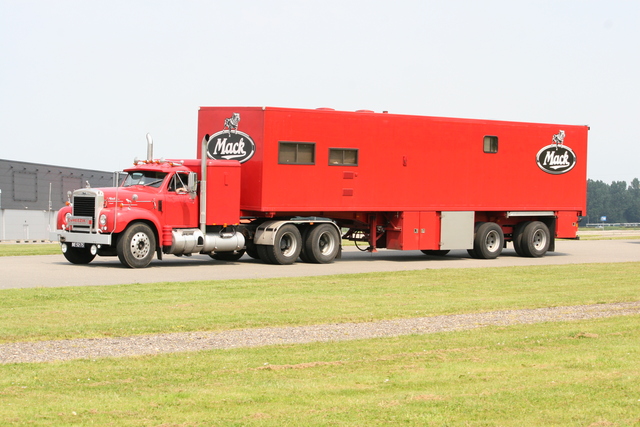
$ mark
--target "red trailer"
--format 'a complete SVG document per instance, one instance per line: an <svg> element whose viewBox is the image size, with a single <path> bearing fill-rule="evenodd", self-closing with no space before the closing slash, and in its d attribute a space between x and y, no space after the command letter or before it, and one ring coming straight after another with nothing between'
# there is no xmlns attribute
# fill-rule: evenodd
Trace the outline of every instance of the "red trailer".
<svg viewBox="0 0 640 427"><path fill-rule="evenodd" d="M137 201L113 228L109 215L117 215L118 203L130 188L120 188L121 195L111 195L115 212L107 212L104 230L92 229L87 215L79 215L71 208L61 213L58 234L68 252L82 252L104 254L117 254L125 265L136 267L148 265L153 255L207 253L218 259L236 259L245 252L268 263L289 264L300 258L308 262L330 262L340 255L342 237L371 252L379 248L420 251L441 256L451 249L467 249L474 258L496 258L510 241L519 255L538 257L554 249L554 238L576 238L578 220L586 212L586 188L587 126L560 125L400 115L367 111L348 112L325 109L314 110L250 107L202 107L199 112L197 160L174 160L162 163L149 159L127 170L129 176L142 173L160 180L157 190L135 186ZM142 234L149 247L140 263L133 254L138 247L126 231L135 223L147 226ZM178 179L185 183L185 194L171 193L171 183ZM77 217L86 222L81 242L73 246L80 231ZM99 206L91 213L94 222L100 219ZM130 213L146 210L144 215Z"/></svg>

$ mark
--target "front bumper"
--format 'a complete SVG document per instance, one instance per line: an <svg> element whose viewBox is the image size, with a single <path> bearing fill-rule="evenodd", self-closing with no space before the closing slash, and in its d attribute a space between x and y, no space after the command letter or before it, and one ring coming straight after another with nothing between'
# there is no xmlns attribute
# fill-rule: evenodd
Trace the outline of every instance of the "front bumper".
<svg viewBox="0 0 640 427"><path fill-rule="evenodd" d="M50 240L54 241L65 242L77 242L93 244L100 245L112 245L112 235L110 234L81 233L75 232L70 232L61 230L57 230L50 233Z"/></svg>

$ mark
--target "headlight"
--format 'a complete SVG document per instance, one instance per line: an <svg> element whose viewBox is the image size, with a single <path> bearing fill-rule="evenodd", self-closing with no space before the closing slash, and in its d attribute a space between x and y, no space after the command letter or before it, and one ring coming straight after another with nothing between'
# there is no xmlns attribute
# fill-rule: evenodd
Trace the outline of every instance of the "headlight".
<svg viewBox="0 0 640 427"><path fill-rule="evenodd" d="M99 224L102 226L106 225L107 221L107 216L105 214L101 214L99 218Z"/></svg>
<svg viewBox="0 0 640 427"><path fill-rule="evenodd" d="M68 213L66 213L65 218L65 222L68 223L70 218L73 215L70 212Z"/></svg>

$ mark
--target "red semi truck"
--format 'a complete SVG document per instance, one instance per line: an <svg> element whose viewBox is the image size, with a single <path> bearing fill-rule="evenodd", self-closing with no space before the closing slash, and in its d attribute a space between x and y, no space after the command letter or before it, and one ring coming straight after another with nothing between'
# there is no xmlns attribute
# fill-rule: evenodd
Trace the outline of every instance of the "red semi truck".
<svg viewBox="0 0 640 427"><path fill-rule="evenodd" d="M150 148L146 159L128 168L118 188L83 188L73 192L68 205L59 211L55 235L68 261L79 264L90 263L96 255L117 256L126 267L145 268L155 256L205 254L220 260L238 260L244 253L272 264L290 264L296 261L327 263L341 256L342 239L354 240L359 248L373 252L380 248L421 251L430 255L443 255L452 249L466 249L473 258L495 259L510 241L518 255L537 258L554 249L555 238L576 238L578 222L586 210L587 126L562 125L414 116L372 112L250 107L203 107L199 109L197 159L154 160Z"/></svg>

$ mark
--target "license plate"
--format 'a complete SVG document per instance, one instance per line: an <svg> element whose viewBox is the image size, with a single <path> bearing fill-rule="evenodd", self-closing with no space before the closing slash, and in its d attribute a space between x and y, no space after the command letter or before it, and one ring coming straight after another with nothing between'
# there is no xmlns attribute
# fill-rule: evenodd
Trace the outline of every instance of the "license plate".
<svg viewBox="0 0 640 427"><path fill-rule="evenodd" d="M71 245L72 247L77 248L84 248L85 246L85 244L81 242L72 242Z"/></svg>
<svg viewBox="0 0 640 427"><path fill-rule="evenodd" d="M74 225L91 226L93 221L94 220L90 217L84 217L72 216L67 219L69 225Z"/></svg>

